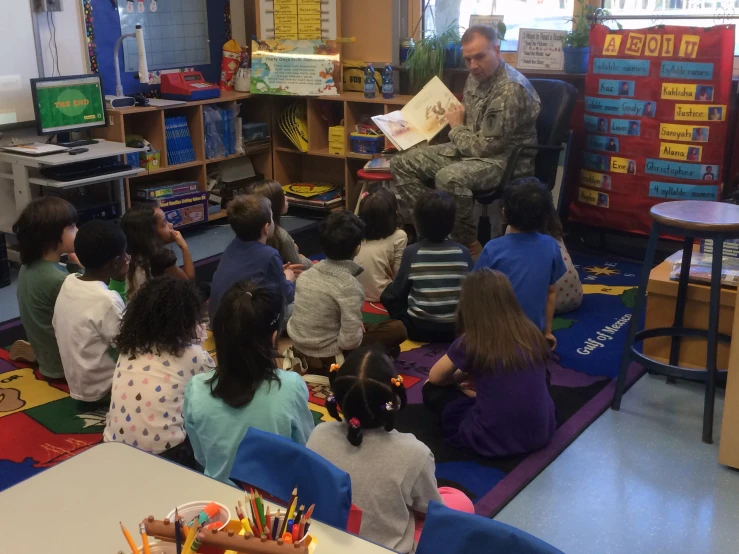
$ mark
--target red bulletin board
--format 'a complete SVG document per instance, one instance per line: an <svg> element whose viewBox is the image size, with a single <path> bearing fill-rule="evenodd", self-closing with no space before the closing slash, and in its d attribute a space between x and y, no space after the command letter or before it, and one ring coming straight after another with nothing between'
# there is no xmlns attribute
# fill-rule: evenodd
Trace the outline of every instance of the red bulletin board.
<svg viewBox="0 0 739 554"><path fill-rule="evenodd" d="M636 30L613 31L602 25L596 25L591 29L589 66L585 86L585 148L569 215L571 220L602 227L637 233L649 233L651 226L649 210L653 205L669 200L719 200L722 188L734 49L734 25L726 25L704 28L661 26Z"/></svg>

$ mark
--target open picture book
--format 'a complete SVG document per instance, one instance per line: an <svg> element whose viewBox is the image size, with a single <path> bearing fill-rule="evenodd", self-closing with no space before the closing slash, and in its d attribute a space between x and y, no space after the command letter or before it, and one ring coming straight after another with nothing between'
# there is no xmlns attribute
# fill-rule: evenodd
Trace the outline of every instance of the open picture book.
<svg viewBox="0 0 739 554"><path fill-rule="evenodd" d="M398 150L406 150L422 142L432 140L447 124L447 112L452 107L460 105L458 100L436 75L402 110L372 117L372 119Z"/></svg>

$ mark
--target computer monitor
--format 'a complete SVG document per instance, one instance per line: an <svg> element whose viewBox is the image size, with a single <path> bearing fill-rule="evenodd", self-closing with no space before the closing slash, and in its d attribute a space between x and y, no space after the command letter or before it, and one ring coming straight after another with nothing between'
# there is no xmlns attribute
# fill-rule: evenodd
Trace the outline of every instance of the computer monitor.
<svg viewBox="0 0 739 554"><path fill-rule="evenodd" d="M102 81L100 75L80 75L62 77L31 79L31 86L37 130L40 135L63 133L99 127L107 125Z"/></svg>

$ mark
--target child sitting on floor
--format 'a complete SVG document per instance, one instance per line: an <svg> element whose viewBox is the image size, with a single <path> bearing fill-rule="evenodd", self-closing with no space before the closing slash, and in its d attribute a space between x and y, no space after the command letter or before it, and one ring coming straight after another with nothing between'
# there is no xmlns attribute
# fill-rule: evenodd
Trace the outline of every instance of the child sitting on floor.
<svg viewBox="0 0 739 554"><path fill-rule="evenodd" d="M152 202L135 203L126 213L121 220L121 226L127 238L128 249L131 259L127 283L127 300L132 300L136 293L147 280L153 277L164 275L179 279L195 280L195 271L193 261L187 244L180 232L173 229L173 225L166 220L164 212ZM183 269L177 265L177 256L165 245L174 243L181 249L183 260Z"/></svg>
<svg viewBox="0 0 739 554"><path fill-rule="evenodd" d="M547 342L539 330L523 312L505 275L498 271L482 269L467 276L463 284L458 313L458 324L461 335L450 347L445 355L432 368L423 390L424 404L441 417L442 430L446 440L453 446L470 450L483 456L498 457L527 453L540 449L551 440L556 426L554 404L548 390L546 363L551 357ZM465 395L456 385L471 379L474 392Z"/></svg>
<svg viewBox="0 0 739 554"><path fill-rule="evenodd" d="M380 323L362 325L362 309L365 299L364 289L356 277L363 269L353 261L360 249L365 224L354 214L345 210L330 214L319 226L320 244L327 259L315 264L311 270L302 274L297 282L294 314L287 324L287 330L299 357L304 356L319 358L325 374L333 363L342 363L344 352L353 350L362 345L367 346L375 344L397 355L400 345L406 338L406 331L401 321L387 321Z"/></svg>
<svg viewBox="0 0 739 554"><path fill-rule="evenodd" d="M198 344L197 329L205 314L205 303L193 281L162 276L147 281L128 305L123 317L120 332L114 341L120 354L113 379L110 409L107 415L103 440L121 442L192 467L192 450L186 438L182 409L186 385L195 374L213 370L215 365L210 355Z"/></svg>
<svg viewBox="0 0 739 554"><path fill-rule="evenodd" d="M415 514L425 515L430 500L442 501L450 507L472 512L472 503L459 491L447 488L437 489L434 457L428 447L409 433L401 433L395 430L395 414L406 406L406 393L402 377L397 375L391 359L380 351L363 348L352 353L341 367L332 367L330 379L333 396L326 400L327 411L340 422L319 424L309 438L307 446L350 475L352 486L352 501L362 512L361 536L395 551L406 553L411 551L420 533L423 521L416 521ZM338 407L346 422L341 423Z"/></svg>
<svg viewBox="0 0 739 554"><path fill-rule="evenodd" d="M583 289L578 272L566 247L563 240L564 234L562 223L552 202L550 216L546 226L541 232L554 238L558 245L565 265L566 273L555 283L556 293L555 315L570 312L577 309L581 306L583 299Z"/></svg>
<svg viewBox="0 0 739 554"><path fill-rule="evenodd" d="M263 180L251 186L250 192L266 197L270 201L274 225L274 233L267 241L267 245L272 247L278 251L284 264L288 264L296 274L312 267L312 262L307 258L301 255L295 242L290 235L281 225L281 217L287 213L289 207L288 200L280 184L273 180Z"/></svg>
<svg viewBox="0 0 739 554"><path fill-rule="evenodd" d="M238 195L228 206L229 222L236 236L223 253L212 281L209 308L210 319L213 320L222 298L235 283L247 279L257 284L275 284L279 289L287 306L286 318L290 317L295 294L295 284L296 276L292 269L285 267L278 252L266 244L274 231L271 203L268 199L260 195Z"/></svg>
<svg viewBox="0 0 739 554"><path fill-rule="evenodd" d="M84 275L70 275L65 279L56 301L52 321L71 398L92 403L103 398L110 392L117 356L113 350L113 339L119 332L121 317L125 306L121 296L107 288L111 279L124 280L129 268L129 257L126 251L126 238L119 226L112 221L92 220L81 227L74 241L75 251L85 270Z"/></svg>
<svg viewBox="0 0 739 554"><path fill-rule="evenodd" d="M22 265L19 273L17 291L18 306L23 327L30 342L18 341L11 348L10 354L12 359L21 359L31 362L38 360L40 373L45 377L53 379L63 379L64 372L52 323L54 308L59 292L66 277L80 268L74 253L74 242L77 231L77 212L72 204L60 198L49 196L32 201L22 212L12 229L18 240ZM69 262L64 269L60 264L62 254L67 254Z"/></svg>
<svg viewBox="0 0 739 554"><path fill-rule="evenodd" d="M455 207L453 197L441 191L429 191L419 198L414 209L414 217L421 241L405 249L397 277L383 292L381 300L391 317L403 321L411 340L425 342L451 342L455 336L455 314L462 281L474 264L467 248L447 238L453 227L455 219Z"/></svg>
<svg viewBox="0 0 739 554"><path fill-rule="evenodd" d="M484 268L500 270L510 281L518 301L524 312L543 333L552 346L556 347L556 340L552 333L552 321L556 304L556 282L567 272L557 242L551 237L537 232L547 225L551 212L551 194L537 178L522 178L513 182L505 189L503 197L503 215L508 225L508 234L490 241L485 246L473 270Z"/></svg>
<svg viewBox="0 0 739 554"><path fill-rule="evenodd" d="M364 239L359 253L354 259L364 270L357 278L364 288L367 302L380 302L380 296L385 289L397 276L404 250L407 244L407 233L397 227L397 201L393 193L383 187L375 192L371 193L361 200L359 211L359 216L365 224Z"/></svg>
<svg viewBox="0 0 739 554"><path fill-rule="evenodd" d="M313 417L308 407L308 389L300 374L278 370L275 361L277 340L283 317L283 294L276 285L256 285L248 281L241 281L232 286L223 298L211 323L218 357L218 365L215 371L194 376L187 385L184 408L185 426L194 452L195 460L206 469L204 474L229 484L229 477L238 447L249 427L255 428L289 438L304 445L314 427Z"/></svg>

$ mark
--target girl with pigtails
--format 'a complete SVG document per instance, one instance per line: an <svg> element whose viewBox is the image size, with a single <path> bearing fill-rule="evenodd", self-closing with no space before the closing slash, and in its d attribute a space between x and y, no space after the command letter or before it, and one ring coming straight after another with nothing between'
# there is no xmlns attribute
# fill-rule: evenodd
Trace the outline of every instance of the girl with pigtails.
<svg viewBox="0 0 739 554"><path fill-rule="evenodd" d="M403 377L396 372L392 360L379 350L362 348L352 352L341 367L335 364L331 368L329 377L333 395L327 399L326 407L330 415L339 421L318 425L309 438L307 446L350 475L352 483L352 502L363 512L360 536L401 553L411 552L419 537L429 501L434 500L465 512L473 512L472 502L462 492L448 488L437 488L434 457L429 448L409 433L400 433L394 429L396 413L405 407L407 401Z"/></svg>

